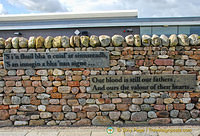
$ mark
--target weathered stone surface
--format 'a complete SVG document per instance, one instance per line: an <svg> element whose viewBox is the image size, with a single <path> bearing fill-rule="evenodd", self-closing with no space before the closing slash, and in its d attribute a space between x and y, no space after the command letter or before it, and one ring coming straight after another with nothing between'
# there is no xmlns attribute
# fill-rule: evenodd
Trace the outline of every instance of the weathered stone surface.
<svg viewBox="0 0 200 136"><path fill-rule="evenodd" d="M5 40L5 48L8 49L12 48L12 38L10 36L9 38Z"/></svg>
<svg viewBox="0 0 200 136"><path fill-rule="evenodd" d="M174 99L172 98L165 98L164 101L165 104L169 104L174 102Z"/></svg>
<svg viewBox="0 0 200 136"><path fill-rule="evenodd" d="M109 112L109 115L110 119L115 121L119 119L120 115L120 112L119 111L115 111L113 112Z"/></svg>
<svg viewBox="0 0 200 136"><path fill-rule="evenodd" d="M142 44L145 46L150 46L151 42L151 37L148 35L142 35Z"/></svg>
<svg viewBox="0 0 200 136"><path fill-rule="evenodd" d="M62 47L66 48L69 47L70 47L69 37L65 36L62 36L61 39L61 43Z"/></svg>
<svg viewBox="0 0 200 136"><path fill-rule="evenodd" d="M35 48L36 44L36 38L34 36L30 36L32 37L29 37L28 44L28 48Z"/></svg>
<svg viewBox="0 0 200 136"><path fill-rule="evenodd" d="M195 60L187 60L185 63L185 65L190 66L196 66L197 65L197 61Z"/></svg>
<svg viewBox="0 0 200 136"><path fill-rule="evenodd" d="M17 105L21 104L21 100L20 97L14 96L12 96L11 100L12 104L16 104Z"/></svg>
<svg viewBox="0 0 200 136"><path fill-rule="evenodd" d="M188 37L190 42L190 45L195 46L200 45L200 40L198 35L197 34L193 34Z"/></svg>
<svg viewBox="0 0 200 136"><path fill-rule="evenodd" d="M65 74L64 73L64 71L59 69L54 69L53 74L53 75L57 76Z"/></svg>
<svg viewBox="0 0 200 136"><path fill-rule="evenodd" d="M43 120L30 120L29 125L32 126L40 126L45 124L45 121Z"/></svg>
<svg viewBox="0 0 200 136"><path fill-rule="evenodd" d="M111 41L110 36L105 35L101 35L100 37L99 35L99 39L102 47L103 46L104 47L109 46Z"/></svg>
<svg viewBox="0 0 200 136"><path fill-rule="evenodd" d="M123 41L124 41L124 37L120 35L114 35L112 38L112 43L114 46L118 46L122 45Z"/></svg>
<svg viewBox="0 0 200 136"><path fill-rule="evenodd" d="M165 35L162 34L160 37L162 45L168 47L169 45L169 38Z"/></svg>
<svg viewBox="0 0 200 136"><path fill-rule="evenodd" d="M42 48L44 45L44 41L46 40L42 37L40 36L36 38L36 48Z"/></svg>
<svg viewBox="0 0 200 136"><path fill-rule="evenodd" d="M29 76L31 76L35 75L36 71L33 69L27 69L29 70L25 70L25 74Z"/></svg>
<svg viewBox="0 0 200 136"><path fill-rule="evenodd" d="M167 111L160 111L156 112L156 115L161 118L165 118L169 117L169 112Z"/></svg>
<svg viewBox="0 0 200 136"><path fill-rule="evenodd" d="M140 111L140 109L141 111L140 106L133 104L129 106L129 111L135 111L133 112L137 111Z"/></svg>
<svg viewBox="0 0 200 136"><path fill-rule="evenodd" d="M134 35L134 45L138 47L142 46L141 45L141 40L140 35Z"/></svg>
<svg viewBox="0 0 200 136"><path fill-rule="evenodd" d="M161 44L161 40L159 36L154 34L153 35L151 39L153 47L154 46L160 46Z"/></svg>
<svg viewBox="0 0 200 136"><path fill-rule="evenodd" d="M28 121L15 121L14 124L16 126L23 126L28 125Z"/></svg>
<svg viewBox="0 0 200 136"><path fill-rule="evenodd" d="M84 111L91 112L95 112L99 111L99 106L95 104L89 104L91 105L84 106L83 109Z"/></svg>
<svg viewBox="0 0 200 136"><path fill-rule="evenodd" d="M38 107L38 111L45 111L46 110L46 106L44 105L39 105Z"/></svg>
<svg viewBox="0 0 200 136"><path fill-rule="evenodd" d="M0 69L0 76L6 76L7 74L7 70L3 69ZM5 80L5 79L4 78L4 80Z"/></svg>
<svg viewBox="0 0 200 136"><path fill-rule="evenodd" d="M0 110L0 120L5 120L9 118L9 114L7 110Z"/></svg>
<svg viewBox="0 0 200 136"><path fill-rule="evenodd" d="M38 94L37 97L39 99L43 99L41 100L46 99L50 98L50 95L46 94Z"/></svg>
<svg viewBox="0 0 200 136"><path fill-rule="evenodd" d="M117 104L117 110L121 111L125 111L129 109L128 104Z"/></svg>
<svg viewBox="0 0 200 136"><path fill-rule="evenodd" d="M179 45L184 46L189 46L189 37L188 39L187 35L183 34L179 34L178 37L178 39Z"/></svg>
<svg viewBox="0 0 200 136"><path fill-rule="evenodd" d="M70 46L72 47L76 46L74 44L74 37L73 34L70 38Z"/></svg>
<svg viewBox="0 0 200 136"><path fill-rule="evenodd" d="M40 112L40 118L44 119L47 118L51 118L52 117L52 113L48 112Z"/></svg>
<svg viewBox="0 0 200 136"><path fill-rule="evenodd" d="M106 116L97 116L92 120L92 124L95 125L103 125L101 126L105 125L109 125L113 124L112 120L111 120Z"/></svg>
<svg viewBox="0 0 200 136"><path fill-rule="evenodd" d="M89 45L89 37L87 36L81 36L80 39L82 45L86 47L90 46Z"/></svg>
<svg viewBox="0 0 200 136"><path fill-rule="evenodd" d="M16 49L20 48L19 47L19 38L17 37L13 37L12 40L12 47Z"/></svg>
<svg viewBox="0 0 200 136"><path fill-rule="evenodd" d="M187 103L189 104L186 104L186 109L188 110L192 110L194 108L195 104L191 103Z"/></svg>
<svg viewBox="0 0 200 136"><path fill-rule="evenodd" d="M63 120L64 118L64 113L60 112L54 112L52 116L53 119L56 120Z"/></svg>
<svg viewBox="0 0 200 136"><path fill-rule="evenodd" d="M73 124L73 125L78 126L87 126L91 125L91 121L88 119L82 119L80 120Z"/></svg>
<svg viewBox="0 0 200 136"><path fill-rule="evenodd" d="M182 124L183 122L183 120L178 118L171 118L171 119L172 124Z"/></svg>
<svg viewBox="0 0 200 136"><path fill-rule="evenodd" d="M62 108L62 106L60 105L47 105L46 111L53 112L61 112Z"/></svg>
<svg viewBox="0 0 200 136"><path fill-rule="evenodd" d="M37 110L37 106L31 105L24 105L20 106L19 110L24 111L36 111Z"/></svg>
<svg viewBox="0 0 200 136"><path fill-rule="evenodd" d="M194 109L190 111L190 113L192 117L193 118L197 118L200 112L199 110L195 109Z"/></svg>
<svg viewBox="0 0 200 136"><path fill-rule="evenodd" d="M121 115L120 116L121 119L125 120L129 120L131 115L132 114L128 111L122 111Z"/></svg>
<svg viewBox="0 0 200 136"><path fill-rule="evenodd" d="M115 109L115 105L113 104L104 104L100 105L100 110L105 111L111 111Z"/></svg>
<svg viewBox="0 0 200 136"><path fill-rule="evenodd" d="M151 118L157 118L157 116L155 112L153 111L149 111L148 113L148 117Z"/></svg>
<svg viewBox="0 0 200 136"><path fill-rule="evenodd" d="M80 47L80 36L76 35L75 37L74 35L74 44L76 47Z"/></svg>
<svg viewBox="0 0 200 136"><path fill-rule="evenodd" d="M44 44L45 48L51 48L53 43L53 37L51 36L47 36L45 39Z"/></svg>
<svg viewBox="0 0 200 136"><path fill-rule="evenodd" d="M5 40L2 38L0 38L0 48L5 48Z"/></svg>
<svg viewBox="0 0 200 136"><path fill-rule="evenodd" d="M25 92L25 88L23 87L14 87L12 88L14 93L24 93Z"/></svg>
<svg viewBox="0 0 200 136"><path fill-rule="evenodd" d="M3 120L1 121L0 122L0 127L11 126L12 125L12 121L8 120Z"/></svg>
<svg viewBox="0 0 200 136"><path fill-rule="evenodd" d="M61 36L56 36L55 38L54 36L53 43L53 47L56 48L60 48L61 46Z"/></svg>
<svg viewBox="0 0 200 136"><path fill-rule="evenodd" d="M77 116L75 112L68 112L65 114L65 118L71 120L76 119Z"/></svg>
<svg viewBox="0 0 200 136"><path fill-rule="evenodd" d="M157 119L153 119L149 120L149 124L169 124L170 123L170 119L168 118L155 118Z"/></svg>
<svg viewBox="0 0 200 136"><path fill-rule="evenodd" d="M178 117L182 119L189 119L190 117L190 112L186 110L181 110L179 113Z"/></svg>
<svg viewBox="0 0 200 136"><path fill-rule="evenodd" d="M72 110L70 106L68 105L63 105L62 109L64 112L68 112Z"/></svg>
<svg viewBox="0 0 200 136"><path fill-rule="evenodd" d="M101 45L100 44L100 42L98 36L94 35L91 35L90 38L90 45L93 47Z"/></svg>
<svg viewBox="0 0 200 136"><path fill-rule="evenodd" d="M150 98L146 98L144 99L144 103L151 104L155 103L156 99L151 97Z"/></svg>
<svg viewBox="0 0 200 136"><path fill-rule="evenodd" d="M150 111L154 108L152 107L148 104L142 104L141 107L141 111Z"/></svg>
<svg viewBox="0 0 200 136"><path fill-rule="evenodd" d="M170 43L170 46L176 46L178 43L178 39L176 35L175 34L171 34L173 35L170 35L169 39Z"/></svg>
<svg viewBox="0 0 200 136"><path fill-rule="evenodd" d="M135 45L134 44L134 36L132 35L127 35L125 38L126 43L131 46Z"/></svg>
<svg viewBox="0 0 200 136"><path fill-rule="evenodd" d="M48 74L47 70L37 70L36 75L47 76Z"/></svg>
<svg viewBox="0 0 200 136"><path fill-rule="evenodd" d="M58 92L61 93L70 93L71 89L71 87L67 86L59 86L58 88Z"/></svg>
<svg viewBox="0 0 200 136"><path fill-rule="evenodd" d="M131 116L131 120L134 121L146 121L147 119L147 112L142 111L140 112L133 112Z"/></svg>

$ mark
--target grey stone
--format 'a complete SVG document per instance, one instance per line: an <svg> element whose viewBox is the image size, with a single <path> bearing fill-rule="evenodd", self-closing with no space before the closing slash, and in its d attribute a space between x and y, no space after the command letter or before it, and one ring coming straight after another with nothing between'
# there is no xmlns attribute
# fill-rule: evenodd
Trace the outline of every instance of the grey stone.
<svg viewBox="0 0 200 136"><path fill-rule="evenodd" d="M47 36L45 39L44 44L45 48L51 48L53 44L53 37L51 36Z"/></svg>
<svg viewBox="0 0 200 136"><path fill-rule="evenodd" d="M8 49L12 48L12 38L10 37L6 40L5 41L5 48Z"/></svg>
<svg viewBox="0 0 200 136"><path fill-rule="evenodd" d="M125 120L129 120L131 115L132 114L128 111L122 111L121 115L120 116L121 119Z"/></svg>
<svg viewBox="0 0 200 136"><path fill-rule="evenodd" d="M115 104L104 104L100 105L101 112L102 111L111 111L115 109Z"/></svg>
<svg viewBox="0 0 200 136"><path fill-rule="evenodd" d="M13 92L16 93L24 93L25 91L26 90L22 87L13 87Z"/></svg>
<svg viewBox="0 0 200 136"><path fill-rule="evenodd" d="M151 97L150 98L146 98L144 99L144 103L151 104L155 103L156 99Z"/></svg>
<svg viewBox="0 0 200 136"><path fill-rule="evenodd" d="M24 111L36 111L37 110L37 106L31 105L24 105L20 106L19 110Z"/></svg>
<svg viewBox="0 0 200 136"><path fill-rule="evenodd" d="M43 100L41 100L41 104L46 105L50 104L49 103L49 100L47 99Z"/></svg>
<svg viewBox="0 0 200 136"><path fill-rule="evenodd" d="M151 118L157 118L157 116L155 112L153 111L149 111L148 113L148 117Z"/></svg>
<svg viewBox="0 0 200 136"><path fill-rule="evenodd" d="M118 120L120 116L120 112L119 111L115 111L113 112L109 112L109 116L111 120L117 121Z"/></svg>
<svg viewBox="0 0 200 136"><path fill-rule="evenodd" d="M142 121L146 121L147 119L147 112L142 111L140 112L136 112L132 113L131 118L132 121L138 121L138 122Z"/></svg>
<svg viewBox="0 0 200 136"><path fill-rule="evenodd" d="M86 47L90 46L89 45L89 37L87 36L81 36L80 39L82 45Z"/></svg>
<svg viewBox="0 0 200 136"><path fill-rule="evenodd" d="M19 38L17 37L13 37L12 40L12 44L13 48L18 49L19 47Z"/></svg>
<svg viewBox="0 0 200 136"><path fill-rule="evenodd" d="M134 45L138 47L142 46L141 45L141 40L140 35L136 34L135 36L134 34Z"/></svg>
<svg viewBox="0 0 200 136"><path fill-rule="evenodd" d="M61 39L61 43L62 47L66 48L69 47L70 47L69 37L65 36L62 36Z"/></svg>
<svg viewBox="0 0 200 136"><path fill-rule="evenodd" d="M190 45L195 46L200 45L200 40L198 35L197 34L193 34L188 37L190 41Z"/></svg>
<svg viewBox="0 0 200 136"><path fill-rule="evenodd" d="M48 122L47 123L48 126L52 126L56 125L56 121L52 120Z"/></svg>
<svg viewBox="0 0 200 136"><path fill-rule="evenodd" d="M141 110L144 111L150 111L154 108L148 104L142 104L141 106Z"/></svg>
<svg viewBox="0 0 200 136"><path fill-rule="evenodd" d="M148 35L142 35L142 44L145 46L150 46L151 42L151 37Z"/></svg>
<svg viewBox="0 0 200 136"><path fill-rule="evenodd" d="M84 99L78 99L78 100L80 104L81 105L85 105L86 104L86 100Z"/></svg>
<svg viewBox="0 0 200 136"><path fill-rule="evenodd" d="M126 66L126 61L124 60L118 60L118 62L119 66L123 67Z"/></svg>
<svg viewBox="0 0 200 136"><path fill-rule="evenodd" d="M30 98L27 96L26 96L22 97L21 101L22 99L22 104L30 104Z"/></svg>
<svg viewBox="0 0 200 136"><path fill-rule="evenodd" d="M16 104L17 105L21 104L21 100L20 97L14 96L12 96L11 100L12 104Z"/></svg>
<svg viewBox="0 0 200 136"><path fill-rule="evenodd" d="M88 99L87 98L86 103L90 104L94 104L95 103L95 99Z"/></svg>
<svg viewBox="0 0 200 136"><path fill-rule="evenodd" d="M25 70L25 74L29 76L31 76L35 75L36 71L33 69L27 69L29 70Z"/></svg>
<svg viewBox="0 0 200 136"><path fill-rule="evenodd" d="M183 34L179 34L178 37L179 45L184 46L189 46L189 37L188 39L187 35Z"/></svg>
<svg viewBox="0 0 200 136"><path fill-rule="evenodd" d="M55 38L54 36L53 43L53 48L60 48L61 46L61 36L56 36Z"/></svg>
<svg viewBox="0 0 200 136"><path fill-rule="evenodd" d="M110 112L102 112L102 116L107 116L109 113Z"/></svg>
<svg viewBox="0 0 200 136"><path fill-rule="evenodd" d="M184 123L189 124L200 124L198 123L200 122L195 119L191 118L189 119Z"/></svg>
<svg viewBox="0 0 200 136"><path fill-rule="evenodd" d="M190 113L192 117L193 118L197 118L200 112L199 110L195 109L194 109L190 111Z"/></svg>
<svg viewBox="0 0 200 136"><path fill-rule="evenodd" d="M8 75L13 76L17 75L16 74L16 70L9 70L8 73Z"/></svg>
<svg viewBox="0 0 200 136"><path fill-rule="evenodd" d="M67 86L59 86L58 88L58 92L63 93L70 93L71 89L71 87Z"/></svg>
<svg viewBox="0 0 200 136"><path fill-rule="evenodd" d="M46 118L51 118L52 117L52 113L48 112L40 112L40 118L43 118L41 119Z"/></svg>
<svg viewBox="0 0 200 136"><path fill-rule="evenodd" d="M115 56L120 56L121 54L121 52L119 51L112 51L111 54Z"/></svg>
<svg viewBox="0 0 200 136"><path fill-rule="evenodd" d="M117 47L118 46L122 45L122 44L124 41L124 37L120 35L114 35L112 38L112 44Z"/></svg>
<svg viewBox="0 0 200 136"><path fill-rule="evenodd" d="M101 45L100 44L100 42L98 36L94 35L91 35L90 38L90 45L93 47Z"/></svg>
<svg viewBox="0 0 200 136"><path fill-rule="evenodd" d="M175 118L176 117L178 116L179 112L179 110L171 110L170 112L170 116Z"/></svg>
<svg viewBox="0 0 200 136"><path fill-rule="evenodd" d="M159 36L155 34L154 33L151 39L153 47L154 46L160 46L161 44L161 40Z"/></svg>
<svg viewBox="0 0 200 136"><path fill-rule="evenodd" d="M23 126L28 125L28 121L15 121L14 124L16 126Z"/></svg>
<svg viewBox="0 0 200 136"><path fill-rule="evenodd" d="M77 117L75 112L67 112L65 115L66 120L67 119L68 119L72 120L77 118L75 117Z"/></svg>
<svg viewBox="0 0 200 136"><path fill-rule="evenodd" d="M73 34L70 38L70 46L72 47L76 46L74 44L74 37Z"/></svg>
<svg viewBox="0 0 200 136"><path fill-rule="evenodd" d="M64 118L64 113L60 112L53 112L52 116L53 120L63 120Z"/></svg>
<svg viewBox="0 0 200 136"><path fill-rule="evenodd" d="M46 99L50 98L50 95L46 94L38 94L37 97L39 99Z"/></svg>
<svg viewBox="0 0 200 136"><path fill-rule="evenodd" d="M5 40L2 38L0 38L0 46L1 50L3 48L5 48Z"/></svg>
<svg viewBox="0 0 200 136"><path fill-rule="evenodd" d="M168 47L169 45L169 39L166 35L162 34L160 37L163 47L164 46Z"/></svg>
<svg viewBox="0 0 200 136"><path fill-rule="evenodd" d="M127 45L133 46L134 44L134 36L130 34L131 35L127 35L125 38L125 42L126 40Z"/></svg>
<svg viewBox="0 0 200 136"><path fill-rule="evenodd" d="M123 124L123 122L119 120L120 121L116 121L115 120L114 125L122 126Z"/></svg>
<svg viewBox="0 0 200 136"><path fill-rule="evenodd" d="M133 98L132 101L133 104L142 104L143 102L143 98Z"/></svg>
<svg viewBox="0 0 200 136"><path fill-rule="evenodd" d="M46 106L44 105L39 105L38 107L38 111L45 111L46 110Z"/></svg>
<svg viewBox="0 0 200 136"><path fill-rule="evenodd" d="M189 119L190 117L190 112L186 110L182 110L181 112L180 110L178 117L182 119Z"/></svg>
<svg viewBox="0 0 200 136"><path fill-rule="evenodd" d="M71 107L68 105L63 105L62 109L64 112L68 112L71 111Z"/></svg>
<svg viewBox="0 0 200 136"><path fill-rule="evenodd" d="M5 83L4 81L0 81L0 87L4 87Z"/></svg>
<svg viewBox="0 0 200 136"><path fill-rule="evenodd" d="M180 66L184 66L184 60L175 60L175 65Z"/></svg>
<svg viewBox="0 0 200 136"><path fill-rule="evenodd" d="M185 65L190 66L196 66L197 65L197 61L195 60L187 60L185 63Z"/></svg>
<svg viewBox="0 0 200 136"><path fill-rule="evenodd" d="M12 125L12 121L8 120L3 120L1 121L0 119L0 127L11 126Z"/></svg>
<svg viewBox="0 0 200 136"><path fill-rule="evenodd" d="M31 36L28 41L28 48L35 48L36 44L36 38L32 36Z"/></svg>
<svg viewBox="0 0 200 136"><path fill-rule="evenodd" d="M173 124L182 124L183 123L183 119L175 118L171 118L172 125Z"/></svg>
<svg viewBox="0 0 200 136"><path fill-rule="evenodd" d="M106 116L97 116L92 120L92 124L95 125L100 125L104 126L105 125L109 125L113 124L113 121L111 120Z"/></svg>
<svg viewBox="0 0 200 136"><path fill-rule="evenodd" d="M102 47L103 46L104 47L109 46L111 41L110 36L105 35L101 35L100 37L99 35L99 39Z"/></svg>
<svg viewBox="0 0 200 136"><path fill-rule="evenodd" d="M129 66L135 66L135 61L133 60L128 60L127 62L126 60L126 65Z"/></svg>
<svg viewBox="0 0 200 136"><path fill-rule="evenodd" d="M177 34L172 34L172 36L171 34L169 38L170 44L170 46L176 46L178 43L178 39L176 35Z"/></svg>
<svg viewBox="0 0 200 136"><path fill-rule="evenodd" d="M26 38L22 37L20 37L19 40L19 47L24 48L26 48L28 44L28 40Z"/></svg>
<svg viewBox="0 0 200 136"><path fill-rule="evenodd" d="M129 111L140 111L141 110L139 106L137 105L132 104L132 105L129 106Z"/></svg>
<svg viewBox="0 0 200 136"><path fill-rule="evenodd" d="M0 69L0 76L4 76L7 75L7 70L3 69Z"/></svg>

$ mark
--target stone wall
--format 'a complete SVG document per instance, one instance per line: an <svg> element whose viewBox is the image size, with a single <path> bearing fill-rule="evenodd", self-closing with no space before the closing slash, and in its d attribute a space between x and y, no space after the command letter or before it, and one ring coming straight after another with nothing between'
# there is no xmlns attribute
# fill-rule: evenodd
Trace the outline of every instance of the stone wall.
<svg viewBox="0 0 200 136"><path fill-rule="evenodd" d="M198 36L194 34L189 36L182 34L180 35L171 35L169 38L164 35L159 36L155 35L151 37L147 35L140 36L138 35L129 35L125 38L119 35L111 37L104 35L99 37L95 36L88 37L86 36L71 36L70 38L66 36L49 37L45 38L41 37L31 37L28 39L21 37L9 38L5 40L0 38L0 102L0 126L21 125L67 125L71 126L86 125L121 125L144 124L189 124L200 123L200 117L199 113L200 105L200 88L199 84L200 78L200 40ZM30 52L59 52L63 51L109 51L110 57L110 67L104 68L74 68L52 69L20 69L10 70L4 69L3 58L3 53ZM146 74L150 75L159 74L196 74L197 85L195 91L151 91L139 92L135 89L130 92L112 92L94 93L90 94L90 75L144 75Z"/></svg>

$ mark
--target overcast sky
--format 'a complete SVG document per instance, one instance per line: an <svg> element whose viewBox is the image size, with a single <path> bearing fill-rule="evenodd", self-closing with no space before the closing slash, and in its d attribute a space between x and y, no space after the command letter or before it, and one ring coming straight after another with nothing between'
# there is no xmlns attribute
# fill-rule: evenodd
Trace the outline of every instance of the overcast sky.
<svg viewBox="0 0 200 136"><path fill-rule="evenodd" d="M25 14L38 13L61 12L90 12L97 11L120 10L132 10L137 9L138 11L138 16L141 17L166 17L189 16L200 16L200 0L0 0L0 14Z"/></svg>

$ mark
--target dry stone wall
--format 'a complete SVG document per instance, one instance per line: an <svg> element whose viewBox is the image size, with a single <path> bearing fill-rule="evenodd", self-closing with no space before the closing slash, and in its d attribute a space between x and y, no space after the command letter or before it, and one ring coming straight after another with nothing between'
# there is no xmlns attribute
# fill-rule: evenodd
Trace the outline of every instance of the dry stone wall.
<svg viewBox="0 0 200 136"><path fill-rule="evenodd" d="M183 34L177 35L172 34L169 38L164 35L159 36L155 35L151 36L145 35L129 35L125 37L118 35L111 37L104 35L99 36L92 35L91 37L85 36L76 36L66 37L68 36L46 37L31 37L28 39L21 37L15 37L6 39L0 38L0 118L0 126L42 125L66 125L70 126L95 125L122 125L145 124L191 124L200 123L200 87L199 83L200 79L200 40L199 36L195 34L188 36ZM109 52L109 67L99 68L67 68L23 69L5 69L4 65L3 54L8 53L45 52L51 53L60 52L70 52L87 51L91 52L96 51L105 51ZM157 91L146 90L141 92L137 90L123 91L122 90L114 91L106 91L95 93L89 93L92 89L90 85L90 77L98 75L157 75L185 75L195 74L196 85L194 90L189 89L185 91L167 91L163 90ZM185 79L188 80L186 75Z"/></svg>

